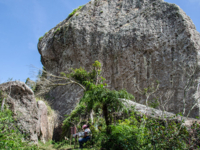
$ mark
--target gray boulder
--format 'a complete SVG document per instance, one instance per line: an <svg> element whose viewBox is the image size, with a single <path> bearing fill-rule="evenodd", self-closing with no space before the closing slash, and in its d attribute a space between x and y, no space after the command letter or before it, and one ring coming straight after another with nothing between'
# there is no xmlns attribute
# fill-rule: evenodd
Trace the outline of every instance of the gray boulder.
<svg viewBox="0 0 200 150"><path fill-rule="evenodd" d="M17 124L18 127L21 132L22 133L28 136L28 140L29 140L36 144L38 143L38 135L40 131L40 126L39 121L38 110L36 102L33 91L24 83L19 81L12 81L14 82L9 82L1 84L0 87L0 91L2 91L6 93L7 94L6 103L12 111L13 112L13 116L16 120Z"/></svg>
<svg viewBox="0 0 200 150"><path fill-rule="evenodd" d="M28 140L36 144L38 143L38 138L44 143L49 140L52 140L53 137L54 127L56 117L56 113L52 112L52 114L48 114L48 112L46 104L42 101L38 101L37 103L33 92L25 83L18 81L12 81L14 82L9 82L1 84L0 85L0 89L4 94L6 98L5 103L5 105L8 105L10 110L13 112L13 116L16 120L16 122L17 126L22 134L27 135L27 139L25 140Z"/></svg>
<svg viewBox="0 0 200 150"><path fill-rule="evenodd" d="M159 89L148 99L151 100L159 98L162 104L167 102L165 110L170 112L177 113L183 112L186 107L184 115L188 114L189 110L197 103L198 94L199 66L200 35L196 30L195 26L192 21L179 6L167 3L161 0L93 0L84 6L72 16L69 17L48 32L38 43L38 49L41 55L42 63L48 72L58 75L62 72L68 72L70 68L76 68L83 67L88 71L95 60L99 60L102 64L102 76L106 78L108 84L108 88L118 90L125 88L128 92L133 94L137 102L144 104L146 97L144 93L137 90L145 91L142 89L152 87L156 80L160 81ZM66 101L73 99L72 103L64 106L60 97L55 98L56 103L60 103L60 111L63 118L63 113L71 113L63 110L72 110L80 97L75 95L71 97L65 97ZM195 106L191 113L191 117L199 116L199 108ZM62 87L63 94L70 89L68 87ZM173 93L172 97L168 99L168 92Z"/></svg>
<svg viewBox="0 0 200 150"><path fill-rule="evenodd" d="M195 123L200 124L200 120L198 119L191 118L187 117L185 117L168 112L156 109L149 107L146 106L129 100L126 100L122 99L122 102L123 100L126 107L127 105L127 108L131 108L132 106L134 108L136 112L140 113L142 115L147 115L145 116L150 117L163 120L173 120L183 123L183 126L185 126L190 129L193 124Z"/></svg>

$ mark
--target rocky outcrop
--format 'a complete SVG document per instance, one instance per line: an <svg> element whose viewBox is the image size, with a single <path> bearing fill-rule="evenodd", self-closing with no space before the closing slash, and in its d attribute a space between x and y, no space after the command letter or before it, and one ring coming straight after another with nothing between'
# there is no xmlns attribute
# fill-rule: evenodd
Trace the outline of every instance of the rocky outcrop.
<svg viewBox="0 0 200 150"><path fill-rule="evenodd" d="M190 129L193 124L195 123L200 124L200 120L191 118L185 117L171 113L164 111L163 111L149 107L144 106L146 105L139 104L135 102L128 100L124 100L122 98L122 102L123 100L125 105L126 106L129 108L133 107L135 111L143 115L147 115L146 116L158 119L165 120L172 120L183 123L183 125Z"/></svg>
<svg viewBox="0 0 200 150"><path fill-rule="evenodd" d="M12 111L13 112L13 116L16 120L17 126L21 132L29 138L28 140L29 140L35 143L36 145L38 142L38 135L40 131L39 130L40 127L39 122L38 109L36 103L36 102L33 91L25 84L21 82L17 81L12 81L14 82L9 82L1 84L0 87L0 91L7 93L6 103Z"/></svg>
<svg viewBox="0 0 200 150"><path fill-rule="evenodd" d="M106 78L109 88L117 90L124 88L134 95L137 102L144 104L146 98L144 92L139 92L138 88L142 90L148 87L152 89L152 84L159 80L159 89L148 100L159 99L160 103L165 104L165 110L170 112L177 113L184 112L185 106L185 116L195 104L198 96L199 64L200 36L191 20L177 5L167 3L162 0L92 0L81 9L49 31L38 43L38 48L41 55L42 62L47 71L57 75L61 72L68 72L70 68L76 68L83 67L88 70L95 60L99 60L102 64L102 76ZM71 95L71 97L65 96L66 101L71 99L69 105L64 104L61 97L56 97L55 100L58 106L57 109L60 107L61 114L70 113L70 110L74 108L74 104L78 101L79 96ZM194 117L199 115L199 107L194 107L190 116ZM69 87L62 87L63 94L68 92ZM63 95L60 91L59 95Z"/></svg>
<svg viewBox="0 0 200 150"><path fill-rule="evenodd" d="M4 92L5 100L5 105L8 105L10 110L13 112L13 117L15 118L17 127L22 134L26 135L27 139L31 141L36 144L38 143L38 138L44 143L49 140L52 140L54 130L55 118L56 118L55 113L49 115L49 114L46 113L48 112L46 104L42 101L38 101L37 103L33 92L25 83L18 81L12 81L14 82L9 82L1 84L0 87L0 91Z"/></svg>

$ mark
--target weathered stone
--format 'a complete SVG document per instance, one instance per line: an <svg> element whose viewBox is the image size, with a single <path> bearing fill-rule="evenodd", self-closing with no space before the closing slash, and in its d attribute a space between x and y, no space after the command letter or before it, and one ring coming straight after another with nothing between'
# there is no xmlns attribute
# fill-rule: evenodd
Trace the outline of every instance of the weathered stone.
<svg viewBox="0 0 200 150"><path fill-rule="evenodd" d="M200 124L200 120L195 119L191 118L185 117L171 113L164 111L163 111L149 107L147 107L144 105L128 100L123 100L126 107L127 106L129 108L134 107L135 111L142 114L142 115L146 115L146 116L158 119L165 120L174 120L182 123L183 121L183 125L187 127L187 128L191 128L191 126L195 123L196 123Z"/></svg>
<svg viewBox="0 0 200 150"><path fill-rule="evenodd" d="M47 71L57 75L64 71L68 72L70 68L76 68L83 67L88 70L95 60L99 60L102 64L103 71L102 76L106 78L109 88L117 90L124 88L134 95L138 103L145 103L145 95L138 92L137 86L141 89L149 87L157 80L160 82L159 90L150 97L150 102L154 98L159 98L162 103L168 102L165 106L165 110L170 112L177 113L182 112L185 104L186 110L184 115L188 114L189 110L196 102L195 98L198 97L198 90L197 86L199 78L199 64L200 36L191 20L177 5L167 3L162 0L92 0L73 16L68 18L49 31L38 44L38 48L41 55L41 60ZM54 99L60 107L62 117L65 113L70 113L69 109L73 109L78 97L73 97L64 96L66 100L73 99L72 104L66 105L60 96ZM199 115L198 107L194 107L190 116L194 117ZM185 86L187 88L187 82L191 80L193 84L189 85L188 91L184 93ZM165 95L170 91L173 93L172 98L167 99L169 95ZM69 88L62 88L63 93L66 93Z"/></svg>
<svg viewBox="0 0 200 150"><path fill-rule="evenodd" d="M13 113L13 117L16 119L17 125L19 129L23 134L27 135L28 139L36 144L38 143L38 137L37 135L39 132L40 125L39 124L38 109L36 103L36 102L33 91L29 88L26 84L19 81L12 81L14 82L9 82L1 84L0 87L0 91L7 93L6 104L9 105Z"/></svg>
<svg viewBox="0 0 200 150"><path fill-rule="evenodd" d="M83 89L81 89L78 85L72 84L74 85L69 85L56 87L56 88L49 92L49 97L48 101L52 108L53 109L58 112L57 117L57 121L55 124L55 126L53 134L53 140L57 141L61 138L62 130L62 123L66 116L64 115L69 114L70 114L74 108L75 108L80 99L83 95Z"/></svg>
<svg viewBox="0 0 200 150"><path fill-rule="evenodd" d="M54 129L56 126L58 120L57 119L57 115L55 112L51 115L48 115L48 140L52 140L53 138Z"/></svg>
<svg viewBox="0 0 200 150"><path fill-rule="evenodd" d="M49 109L50 109L52 110L50 110L49 111L47 106L45 102L41 100L40 99L37 103L37 104L39 111L38 110L39 117L40 129L40 133L38 135L39 140L41 140L44 144L47 140L48 141L53 139L54 128L56 127L57 121L57 116L56 112L50 108Z"/></svg>
<svg viewBox="0 0 200 150"><path fill-rule="evenodd" d="M54 110L60 111L59 112L58 116L59 120L61 120L65 119L64 116L64 115L69 114L71 113L74 108L75 108L77 103L78 103L80 99L83 95L83 89L82 89L77 85L73 84L73 85L60 86L52 90L49 94L50 98L49 97L49 102Z"/></svg>
<svg viewBox="0 0 200 150"><path fill-rule="evenodd" d="M49 134L48 129L48 121L47 108L46 104L42 101L38 101L37 104L39 111L38 109L39 116L40 128L40 132L39 139L44 143L49 140L48 137L48 132Z"/></svg>

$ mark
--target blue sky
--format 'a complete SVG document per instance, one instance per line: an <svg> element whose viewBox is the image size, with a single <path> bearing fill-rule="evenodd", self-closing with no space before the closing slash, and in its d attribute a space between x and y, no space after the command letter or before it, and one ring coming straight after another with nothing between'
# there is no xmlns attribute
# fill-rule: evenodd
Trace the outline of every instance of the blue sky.
<svg viewBox="0 0 200 150"><path fill-rule="evenodd" d="M40 61L40 55L37 49L37 45L39 37L44 35L48 31L55 26L61 21L67 18L68 14L72 12L76 8L89 2L89 0L0 0L0 83L6 82L9 78L13 78L13 80L19 80L25 82L26 78L29 77L34 80L36 75L38 71L29 66L32 65L38 68L42 68L42 65ZM193 21L197 29L200 33L200 0L164 0L167 2L174 3L180 6Z"/></svg>

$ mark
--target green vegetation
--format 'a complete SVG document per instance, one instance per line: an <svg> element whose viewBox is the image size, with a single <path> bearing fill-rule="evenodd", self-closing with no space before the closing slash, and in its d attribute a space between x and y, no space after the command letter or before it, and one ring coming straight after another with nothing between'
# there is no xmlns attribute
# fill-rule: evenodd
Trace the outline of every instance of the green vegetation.
<svg viewBox="0 0 200 150"><path fill-rule="evenodd" d="M93 134L91 141L84 145L89 148L92 145L96 149L126 150L152 150L156 149L163 150L170 149L174 150L191 149L199 148L200 144L199 140L200 134L199 124L194 124L191 131L187 130L183 125L182 127L182 122L173 121L173 117L171 120L163 120L147 117L146 115L137 113L133 107L128 109L124 105L120 99L122 98L129 99L133 99L135 98L124 90L118 91L106 89L106 85L105 80L101 75L101 65L97 60L93 65L93 71L88 72L82 68L76 69L72 69L72 73L67 75L64 73L60 73L64 76L73 78L77 81L82 84L86 87L83 98L80 101L79 105L72 112L63 122L63 138L70 135L69 131L71 126L76 126L77 130L81 132L81 126L86 123L89 123ZM155 100L150 107L157 107L157 101ZM146 88L143 93L147 92Z"/></svg>
<svg viewBox="0 0 200 150"><path fill-rule="evenodd" d="M58 27L54 33L56 33L60 31L60 27L59 29Z"/></svg>
<svg viewBox="0 0 200 150"><path fill-rule="evenodd" d="M40 42L43 38L43 37L42 35L39 39Z"/></svg>
<svg viewBox="0 0 200 150"><path fill-rule="evenodd" d="M70 147L70 127L74 126L77 128L77 132L80 132L83 124L90 124L90 128L92 132L92 139L84 145L85 148L92 149L122 150L191 150L200 148L200 125L195 123L193 125L190 130L181 125L183 122L174 120L174 118L163 120L160 118L155 119L139 113L135 109L134 107L125 108L126 99L134 100L134 96L130 94L124 89L119 91L107 89L106 79L101 76L102 69L100 61L96 61L92 66L92 70L87 71L83 68L76 69L72 69L71 73L67 74L63 72L61 74L62 77L68 77L65 79L72 79L85 87L84 95L81 99L79 103L69 116L66 117L63 123L63 127L62 142L57 143L50 141L43 144L40 142L37 148L42 150L69 149L73 149L74 139L72 140L72 144ZM15 122L12 117L12 113L7 109L5 111L0 113L0 144L3 148L26 149L28 144L25 142L21 142L22 135L18 132L16 125L9 129L10 123L14 124ZM148 97L150 92L158 90L154 87L151 87L143 89L142 93ZM155 108L159 105L158 100L154 99L149 103L145 102L147 106ZM43 72L40 72L40 77L45 77L47 73ZM37 149L33 146L29 146L28 149ZM48 108L49 114L51 114L51 108ZM14 137L15 141L11 138ZM158 85L160 84L156 81Z"/></svg>
<svg viewBox="0 0 200 150"><path fill-rule="evenodd" d="M45 35L47 35L48 32L47 31L44 35L39 38L39 41L41 41Z"/></svg>
<svg viewBox="0 0 200 150"><path fill-rule="evenodd" d="M72 17L75 13L83 7L84 6L79 6L78 8L73 10L72 13L69 14L68 17Z"/></svg>

